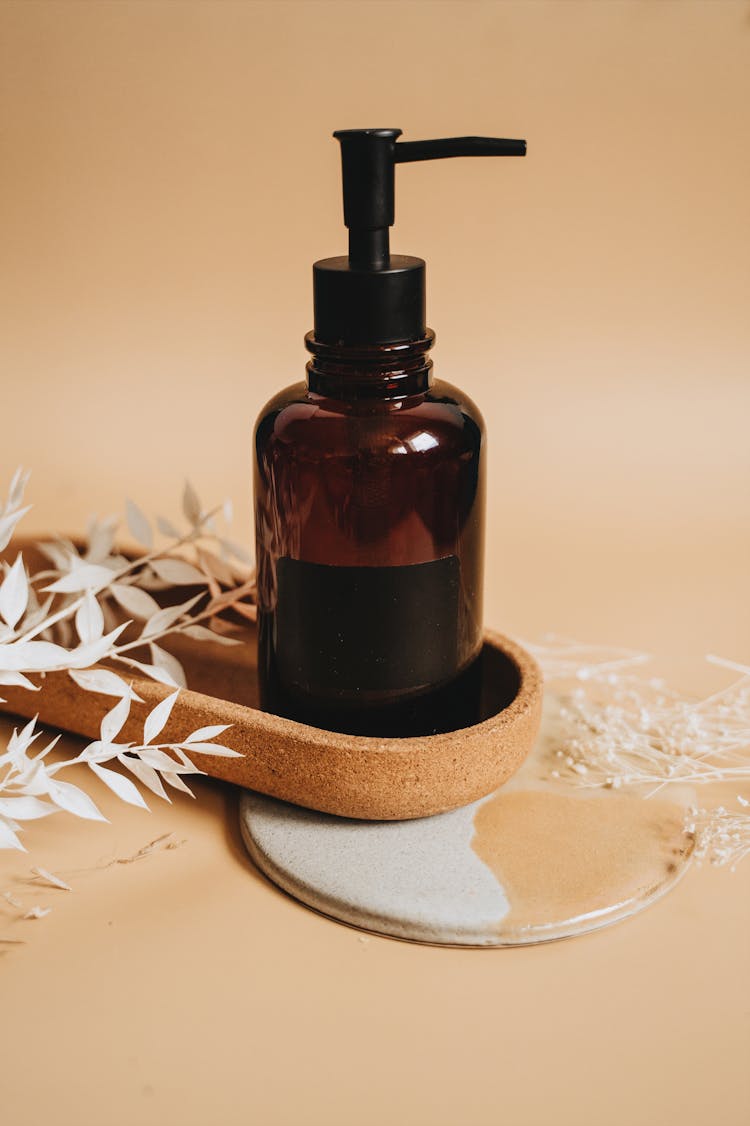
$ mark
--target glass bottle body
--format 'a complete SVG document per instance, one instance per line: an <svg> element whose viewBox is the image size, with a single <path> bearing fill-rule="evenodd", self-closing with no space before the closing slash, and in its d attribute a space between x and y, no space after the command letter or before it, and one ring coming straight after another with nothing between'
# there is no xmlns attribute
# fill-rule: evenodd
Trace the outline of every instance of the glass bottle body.
<svg viewBox="0 0 750 1126"><path fill-rule="evenodd" d="M484 529L484 425L477 407L455 387L433 379L427 352L434 338L430 332L422 341L358 349L322 346L310 334L305 342L313 355L307 379L280 392L263 408L254 432L254 463L260 690L263 709L324 728L358 734L393 735L427 734L468 725L475 720L478 654L481 648Z"/></svg>

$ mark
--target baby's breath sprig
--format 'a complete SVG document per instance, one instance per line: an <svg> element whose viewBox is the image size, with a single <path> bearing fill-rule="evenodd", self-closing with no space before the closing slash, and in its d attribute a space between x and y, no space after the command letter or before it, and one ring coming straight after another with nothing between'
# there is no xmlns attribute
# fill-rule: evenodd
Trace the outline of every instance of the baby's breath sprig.
<svg viewBox="0 0 750 1126"><path fill-rule="evenodd" d="M741 861L750 854L750 813L747 808L750 804L747 800L738 794L737 801L744 809L734 810L721 806L709 810L692 807L688 810L687 829L694 833L696 838L695 857L699 862L707 862L715 866L728 866L733 871Z"/></svg>
<svg viewBox="0 0 750 1126"><path fill-rule="evenodd" d="M702 699L687 699L660 679L637 674L634 669L649 660L648 654L586 645L553 636L540 645L531 646L553 691L546 698L551 715L546 750L550 776L581 788L628 788L647 798L672 785L694 786L715 783L750 782L750 666L709 655L708 660L739 675L730 685ZM750 815L744 809L733 811L722 807L688 810L687 829L696 834L696 856L717 864L735 865L750 852ZM737 800L741 807L749 804L741 794Z"/></svg>
<svg viewBox="0 0 750 1126"><path fill-rule="evenodd" d="M557 761L555 773L573 775L577 785L587 787L643 786L660 788L667 783L688 783L750 781L750 667L709 656L708 660L742 674L731 685L703 699L687 699L660 679L639 675L631 670L651 659L645 654L585 645L553 637L540 646L529 646L540 662L547 683L554 688L555 734L549 745Z"/></svg>

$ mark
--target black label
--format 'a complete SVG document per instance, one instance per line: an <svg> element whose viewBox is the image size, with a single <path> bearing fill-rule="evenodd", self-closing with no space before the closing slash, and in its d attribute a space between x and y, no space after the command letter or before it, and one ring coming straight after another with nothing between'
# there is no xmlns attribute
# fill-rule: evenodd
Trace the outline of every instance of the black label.
<svg viewBox="0 0 750 1126"><path fill-rule="evenodd" d="M283 557L277 564L276 661L282 681L301 690L329 697L372 691L402 691L427 687L453 677L458 668L459 559L453 556L420 564L396 566L336 566L305 562Z"/></svg>

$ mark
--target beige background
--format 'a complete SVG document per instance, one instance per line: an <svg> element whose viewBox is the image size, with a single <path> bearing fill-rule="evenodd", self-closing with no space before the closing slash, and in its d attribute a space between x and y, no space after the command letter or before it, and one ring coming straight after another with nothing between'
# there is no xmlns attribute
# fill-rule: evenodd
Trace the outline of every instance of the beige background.
<svg viewBox="0 0 750 1126"><path fill-rule="evenodd" d="M428 259L429 321L437 332L436 373L464 387L482 407L491 439L487 622L521 638L547 631L652 649L685 687L707 689L726 681L701 663L707 650L750 662L748 376L750 256L750 5L744 2L518 3L58 3L0 5L2 307L3 478L21 461L33 469L27 529L80 530L89 512L117 510L127 492L149 510L175 511L185 473L208 500L235 499L239 539L250 537L250 431L264 400L303 373L302 335L311 325L310 262L345 249L333 128L395 124L411 138L472 133L528 137L526 161L458 161L398 168L395 249ZM298 1126L391 1122L408 1126L574 1123L745 1123L750 1107L746 1070L750 861L741 871L695 873L663 904L610 932L543 949L487 953L423 949L358 935L307 912L267 886L245 863L234 827L234 795L205 782L197 800L143 814L104 800L111 828L54 819L31 828L32 857L0 855L0 886L56 907L47 919L22 924L27 942L0 955L3 1025L2 1103L9 1122L115 1126L254 1122ZM23 883L33 862L67 872L128 855L170 829L181 848L75 877L75 894L34 891Z"/></svg>

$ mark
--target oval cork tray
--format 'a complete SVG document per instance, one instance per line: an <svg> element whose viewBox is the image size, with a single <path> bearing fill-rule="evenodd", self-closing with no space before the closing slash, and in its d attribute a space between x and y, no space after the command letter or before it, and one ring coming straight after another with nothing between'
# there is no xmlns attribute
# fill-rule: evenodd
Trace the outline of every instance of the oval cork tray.
<svg viewBox="0 0 750 1126"><path fill-rule="evenodd" d="M192 755L196 765L208 775L302 806L346 817L373 820L392 820L422 817L460 807L494 791L516 771L534 745L541 717L542 679L537 663L522 647L497 633L487 632L482 657L482 719L472 726L436 735L401 738L382 738L347 735L326 731L258 710L255 629L244 630L243 643L232 648L180 638L169 647L181 661L191 688L181 691L164 734L166 739L176 739L204 725L231 724L221 741L242 754L243 758L223 758L202 754ZM102 717L113 705L112 697L81 691L66 673L49 673L41 693L6 687L1 710L29 717L38 714L41 723L93 739L98 737ZM132 685L143 702L134 701L123 739L138 740L146 714L173 690L148 679L135 677Z"/></svg>

